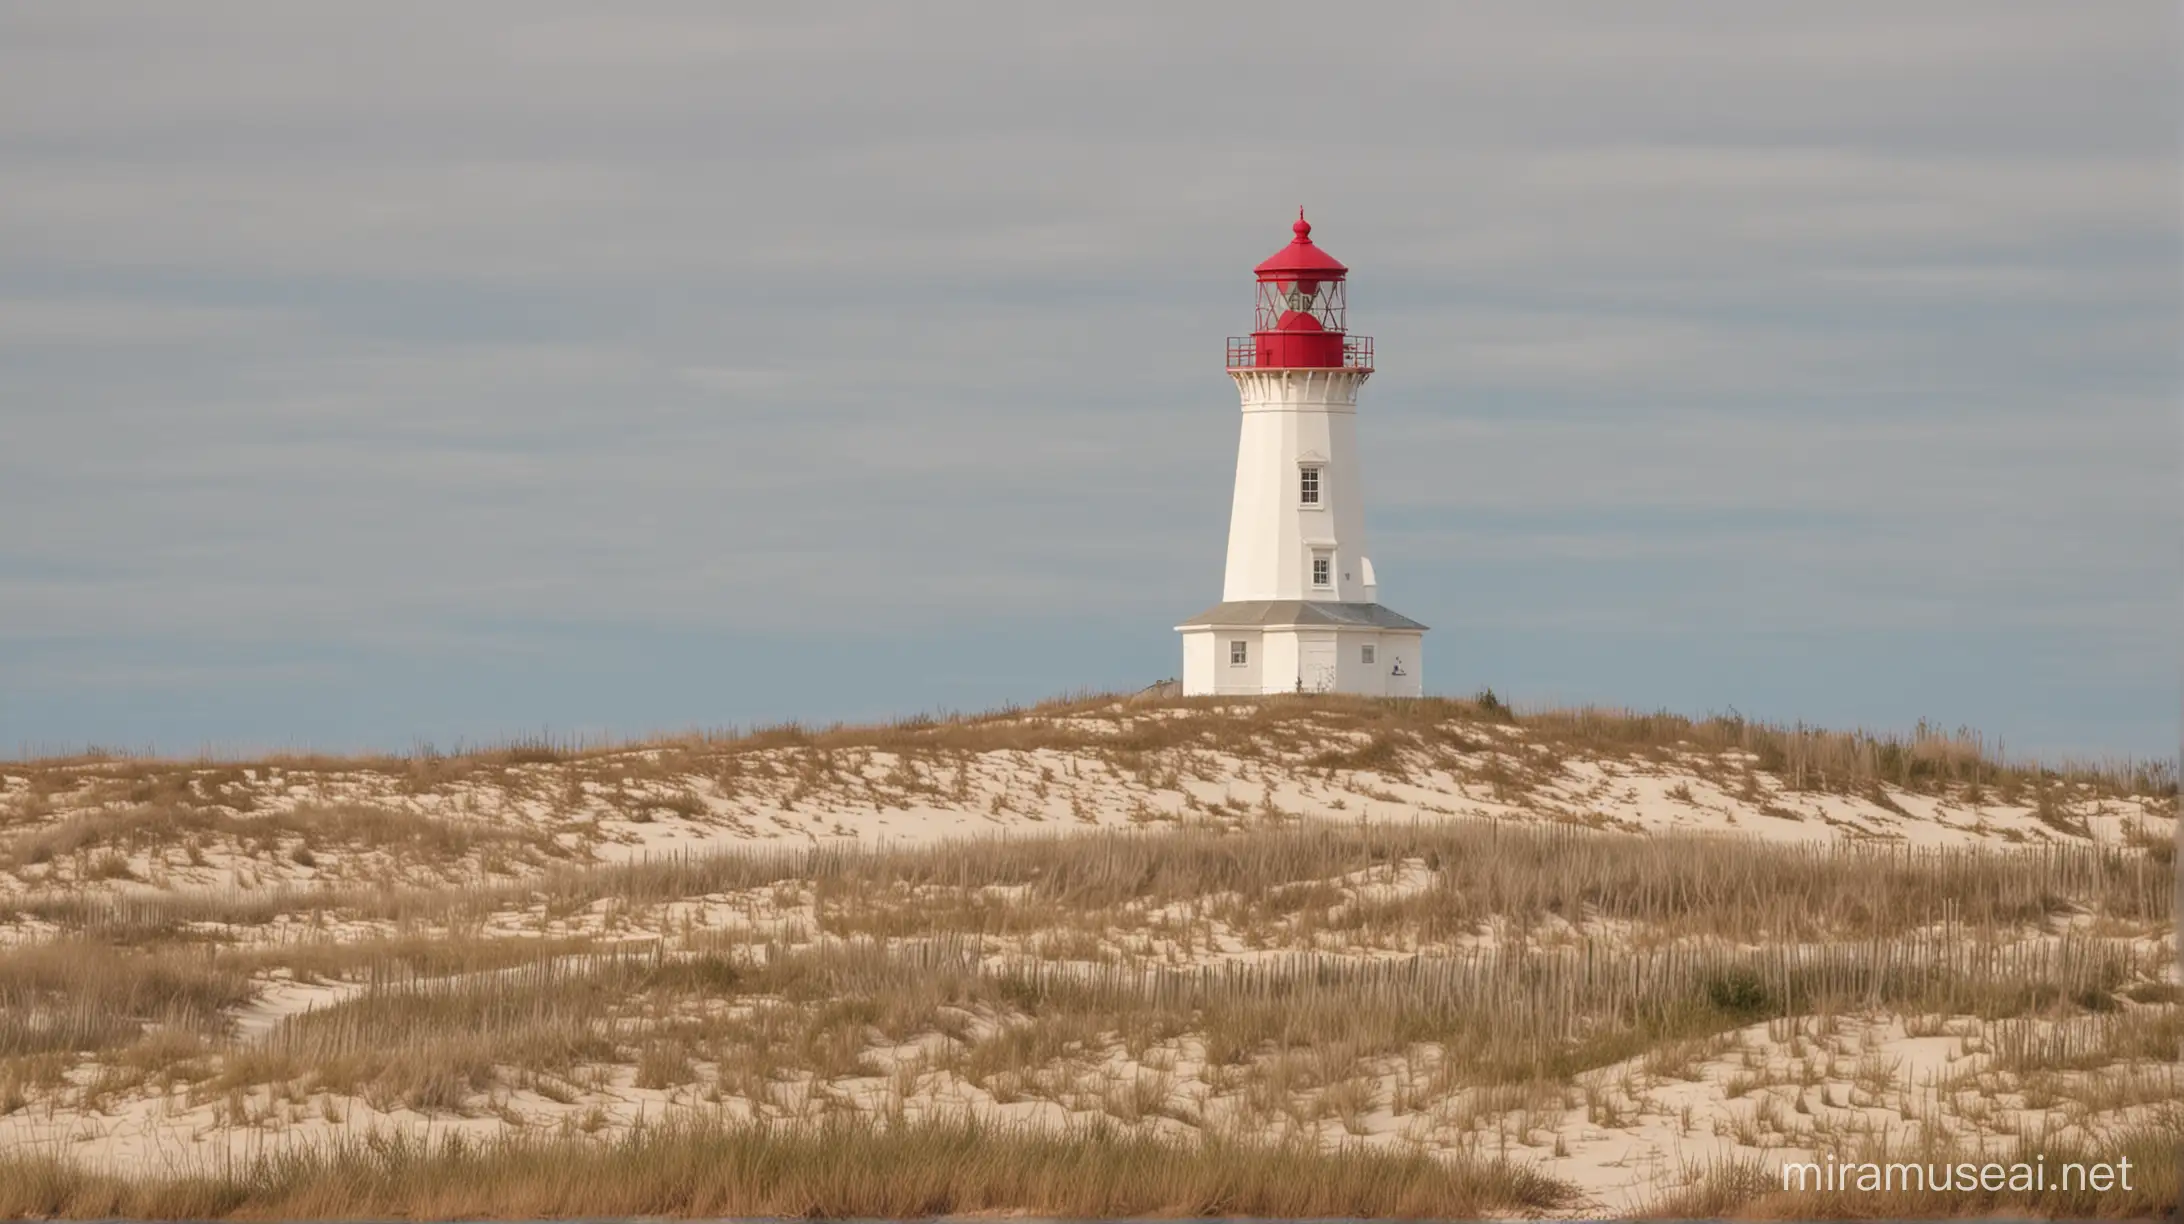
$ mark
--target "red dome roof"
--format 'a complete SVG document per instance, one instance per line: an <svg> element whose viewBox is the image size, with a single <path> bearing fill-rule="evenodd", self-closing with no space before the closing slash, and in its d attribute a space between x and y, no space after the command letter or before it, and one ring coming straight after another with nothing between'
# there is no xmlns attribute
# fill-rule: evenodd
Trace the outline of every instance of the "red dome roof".
<svg viewBox="0 0 2184 1224"><path fill-rule="evenodd" d="M1293 225L1294 238L1291 243L1258 265L1255 270L1260 280L1319 279L1339 279L1346 275L1347 268L1311 241L1311 228L1300 207L1298 220Z"/></svg>

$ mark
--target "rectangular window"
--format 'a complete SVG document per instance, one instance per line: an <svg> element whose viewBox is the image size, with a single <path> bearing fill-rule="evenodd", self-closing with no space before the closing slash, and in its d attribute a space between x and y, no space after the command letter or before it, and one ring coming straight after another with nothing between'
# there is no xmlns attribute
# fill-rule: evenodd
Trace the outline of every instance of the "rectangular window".
<svg viewBox="0 0 2184 1224"><path fill-rule="evenodd" d="M1229 643L1231 666L1246 666L1248 659L1248 643L1244 640L1233 640Z"/></svg>
<svg viewBox="0 0 2184 1224"><path fill-rule="evenodd" d="M1300 503L1307 506L1316 506L1320 504L1320 481L1321 469L1313 466L1302 467L1300 474Z"/></svg>
<svg viewBox="0 0 2184 1224"><path fill-rule="evenodd" d="M1327 587L1331 585L1331 559L1325 555L1316 555L1312 560L1311 571L1312 585L1316 587Z"/></svg>
<svg viewBox="0 0 2184 1224"><path fill-rule="evenodd" d="M1361 660L1364 665L1371 665L1375 663L1376 655L1376 647L1372 644L1363 644L1361 650Z"/></svg>

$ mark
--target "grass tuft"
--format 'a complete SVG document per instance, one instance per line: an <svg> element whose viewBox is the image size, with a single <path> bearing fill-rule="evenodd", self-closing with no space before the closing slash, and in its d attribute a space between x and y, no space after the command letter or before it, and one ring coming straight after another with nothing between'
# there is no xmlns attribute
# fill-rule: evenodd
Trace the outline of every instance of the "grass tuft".
<svg viewBox="0 0 2184 1224"><path fill-rule="evenodd" d="M1079 1218L1186 1216L1461 1218L1489 1212L1546 1211L1575 1204L1572 1190L1544 1174L1514 1165L1363 1148L1328 1150L1302 1143L1247 1147L1214 1137L1189 1145L1093 1125L1062 1134L945 1121L886 1128L835 1118L813 1127L789 1128L715 1120L683 1120L639 1128L608 1142L515 1133L482 1142L451 1133L434 1140L382 1134L287 1150L234 1165L143 1180L121 1180L40 1156L0 1156L0 1216L180 1218L279 1217L312 1219L629 1216L913 1219L970 1212L1005 1211Z"/></svg>

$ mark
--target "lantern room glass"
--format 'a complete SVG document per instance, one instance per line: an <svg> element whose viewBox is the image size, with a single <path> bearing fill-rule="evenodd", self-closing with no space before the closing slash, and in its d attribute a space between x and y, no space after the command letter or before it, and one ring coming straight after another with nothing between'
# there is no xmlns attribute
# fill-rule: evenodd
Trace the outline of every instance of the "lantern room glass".
<svg viewBox="0 0 2184 1224"><path fill-rule="evenodd" d="M1289 330L1346 332L1345 282L1341 279L1314 280L1301 278L1281 279L1270 278L1259 281L1257 306L1255 311L1254 332Z"/></svg>

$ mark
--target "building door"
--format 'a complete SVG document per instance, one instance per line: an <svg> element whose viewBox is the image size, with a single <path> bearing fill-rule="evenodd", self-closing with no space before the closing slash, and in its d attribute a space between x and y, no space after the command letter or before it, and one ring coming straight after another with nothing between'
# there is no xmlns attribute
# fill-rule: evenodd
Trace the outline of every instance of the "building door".
<svg viewBox="0 0 2184 1224"><path fill-rule="evenodd" d="M1332 641L1308 641L1301 642L1300 663L1301 687L1308 692L1330 692L1336 689L1336 644Z"/></svg>

